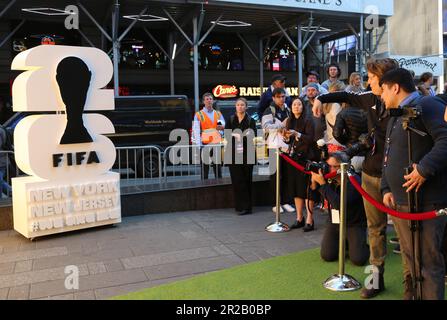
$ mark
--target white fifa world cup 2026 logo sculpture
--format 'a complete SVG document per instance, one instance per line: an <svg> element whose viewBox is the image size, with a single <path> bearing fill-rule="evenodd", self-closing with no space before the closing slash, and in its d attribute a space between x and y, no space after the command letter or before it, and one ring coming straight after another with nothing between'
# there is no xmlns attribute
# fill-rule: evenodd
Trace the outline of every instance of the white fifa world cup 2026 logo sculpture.
<svg viewBox="0 0 447 320"><path fill-rule="evenodd" d="M18 123L14 131L15 158L19 168L30 176L14 178L12 183L13 193L14 229L30 238L43 235L120 222L121 218L119 180L119 174L108 171L112 168L116 155L115 148L112 142L102 134L114 133L114 126L107 117L96 113L84 113L84 111L107 110L114 110L113 90L101 89L108 84L113 74L113 67L109 58L103 51L93 48L62 46L39 46L21 53L13 60L12 70L26 70L15 79L13 86L13 111L38 112L40 114L27 116Z"/></svg>

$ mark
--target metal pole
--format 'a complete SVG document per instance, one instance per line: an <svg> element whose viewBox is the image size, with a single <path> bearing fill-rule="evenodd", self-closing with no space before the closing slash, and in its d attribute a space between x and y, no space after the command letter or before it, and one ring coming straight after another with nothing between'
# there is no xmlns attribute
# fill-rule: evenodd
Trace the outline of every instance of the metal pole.
<svg viewBox="0 0 447 320"><path fill-rule="evenodd" d="M194 73L194 101L195 111L198 112L199 110L199 77L198 44L198 36L199 38L198 32L197 17L193 17L193 51Z"/></svg>
<svg viewBox="0 0 447 320"><path fill-rule="evenodd" d="M113 40L113 55L114 77L114 93L115 97L119 97L119 47L120 45L118 39L119 14L119 6L120 8L119 0L116 0L115 4L115 8L112 19L112 28L113 36L112 34Z"/></svg>
<svg viewBox="0 0 447 320"><path fill-rule="evenodd" d="M280 151L278 148L276 151L276 223L278 224L280 221L280 206L281 202L280 192L280 177L281 173L280 168Z"/></svg>
<svg viewBox="0 0 447 320"><path fill-rule="evenodd" d="M280 149L275 149L276 155L276 218L275 222L269 225L265 228L266 231L276 233L285 232L290 231L290 227L286 224L281 222L280 219L280 174L281 176L280 167ZM273 149L270 150L273 152Z"/></svg>
<svg viewBox="0 0 447 320"><path fill-rule="evenodd" d="M347 170L349 165L344 162L341 166L341 184L340 207L340 224L339 247L339 276L344 275L345 271L345 255L346 247L345 249L346 235L346 219L347 197Z"/></svg>
<svg viewBox="0 0 447 320"><path fill-rule="evenodd" d="M409 226L411 233L411 240L413 255L411 266L413 293L414 293L413 298L415 300L422 300L423 295L422 288L422 277L421 262L420 233L421 225L419 221L409 220ZM413 156L412 140L412 136L411 127L409 122L404 123L404 127L407 132L408 156L408 166L405 170L406 175L410 175L413 170L412 163L413 165L412 154ZM413 190L407 193L407 199L409 212L419 212L419 206L417 192Z"/></svg>
<svg viewBox="0 0 447 320"><path fill-rule="evenodd" d="M170 80L170 94L173 95L175 94L174 75L174 60L175 58L173 48L174 50L174 37L172 31L169 35L170 50L171 56L172 57L168 57L169 59Z"/></svg>
<svg viewBox="0 0 447 320"><path fill-rule="evenodd" d="M9 2L3 9L0 13L0 18L6 13L11 6L15 4L16 0L13 0Z"/></svg>
<svg viewBox="0 0 447 320"><path fill-rule="evenodd" d="M326 63L325 50L325 45L323 42L322 47L322 72L320 72L320 75L323 75L326 67ZM320 83L322 80L323 79L319 79Z"/></svg>
<svg viewBox="0 0 447 320"><path fill-rule="evenodd" d="M262 96L264 84L264 67L263 63L264 59L264 55L263 42L262 38L260 39L259 40L259 73L260 79L259 77L260 83L260 90Z"/></svg>
<svg viewBox="0 0 447 320"><path fill-rule="evenodd" d="M362 13L360 16L360 45L359 64L359 71L361 75L362 81L363 79L363 63L364 45L364 16Z"/></svg>
<svg viewBox="0 0 447 320"><path fill-rule="evenodd" d="M1 40L0 44L0 48L18 31L23 25L26 21L27 20L22 20L5 38Z"/></svg>
<svg viewBox="0 0 447 320"><path fill-rule="evenodd" d="M302 47L302 27L301 23L298 23L297 29L298 31L298 89L301 96L301 91L303 87L303 66Z"/></svg>
<svg viewBox="0 0 447 320"><path fill-rule="evenodd" d="M106 38L110 41L112 41L112 39L104 29L94 18L82 4L78 1L77 4L84 12L97 27ZM119 8L119 5L118 0L117 0L115 4L115 9L117 5Z"/></svg>
<svg viewBox="0 0 447 320"><path fill-rule="evenodd" d="M345 163L341 163L341 184L340 207L340 220L339 243L339 267L338 274L333 275L323 283L324 287L332 291L342 292L353 291L360 289L361 287L360 283L356 279L349 275L345 273L345 253L346 231L346 221L347 199L347 175L349 164Z"/></svg>

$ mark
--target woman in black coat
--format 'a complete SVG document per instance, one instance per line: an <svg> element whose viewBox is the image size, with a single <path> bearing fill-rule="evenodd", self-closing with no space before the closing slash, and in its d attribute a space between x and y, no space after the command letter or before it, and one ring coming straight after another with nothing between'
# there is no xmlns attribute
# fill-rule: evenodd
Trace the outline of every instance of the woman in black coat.
<svg viewBox="0 0 447 320"><path fill-rule="evenodd" d="M304 166L307 160L314 158L313 143L314 145L314 124L312 118L305 113L304 109L304 105L301 99L298 98L292 101L291 115L288 119L286 125L287 132L286 133L287 141L290 145L289 150L289 155L297 162ZM291 227L292 229L304 227L305 232L314 230L314 224L311 210L307 213L306 222L303 215L305 199L314 200L309 193L308 186L309 180L309 176L288 165L287 168L288 183L287 188L290 196L294 198L296 207L297 217L296 221Z"/></svg>
<svg viewBox="0 0 447 320"><path fill-rule="evenodd" d="M236 112L227 123L226 129L232 129L232 142L231 146L232 157L232 161L229 167L233 187L236 212L240 215L250 214L252 211L252 178L253 166L255 163L255 150L253 140L255 138L256 126L255 120L250 117L246 112L248 105L247 100L243 98L239 98L236 102Z"/></svg>

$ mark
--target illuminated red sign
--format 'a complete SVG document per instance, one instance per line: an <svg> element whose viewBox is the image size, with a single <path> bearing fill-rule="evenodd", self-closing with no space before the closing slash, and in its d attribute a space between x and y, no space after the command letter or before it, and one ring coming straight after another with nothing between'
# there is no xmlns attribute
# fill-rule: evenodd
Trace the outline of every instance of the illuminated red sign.
<svg viewBox="0 0 447 320"><path fill-rule="evenodd" d="M238 96L239 90L235 87L237 86L223 85L217 85L213 90L213 95L217 98L233 98Z"/></svg>

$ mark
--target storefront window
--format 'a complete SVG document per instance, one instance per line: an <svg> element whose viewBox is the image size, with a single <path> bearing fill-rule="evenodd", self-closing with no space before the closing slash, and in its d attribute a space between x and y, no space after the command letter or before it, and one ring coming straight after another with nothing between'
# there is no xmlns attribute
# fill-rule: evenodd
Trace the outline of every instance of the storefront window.
<svg viewBox="0 0 447 320"><path fill-rule="evenodd" d="M122 40L120 50L120 67L132 69L168 69L169 60L155 43L140 29L133 29L126 38ZM163 36L157 36L154 31L153 35L157 41L163 48L167 49L167 39Z"/></svg>
<svg viewBox="0 0 447 320"><path fill-rule="evenodd" d="M124 41L121 45L121 56L120 65L125 68L144 69L166 69L168 64L168 59L162 52L159 48L154 45L150 43L135 39Z"/></svg>
<svg viewBox="0 0 447 320"><path fill-rule="evenodd" d="M330 50L330 55L332 56L336 56L348 53L355 51L357 42L356 38L353 34L353 36L344 37L333 41L328 42L328 50Z"/></svg>
<svg viewBox="0 0 447 320"><path fill-rule="evenodd" d="M220 35L216 34L208 37L204 43L199 48L199 68L203 70L215 70L236 71L240 71L244 70L243 60L242 43L240 40L229 35ZM190 59L191 67L193 64L193 48L190 48Z"/></svg>
<svg viewBox="0 0 447 320"><path fill-rule="evenodd" d="M264 53L265 57L264 62L264 69L270 71L296 71L296 66L297 54L293 47L286 41L282 41L270 52L271 48L266 46ZM271 43L275 43L277 39L271 39Z"/></svg>

